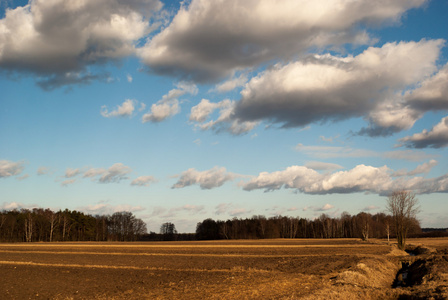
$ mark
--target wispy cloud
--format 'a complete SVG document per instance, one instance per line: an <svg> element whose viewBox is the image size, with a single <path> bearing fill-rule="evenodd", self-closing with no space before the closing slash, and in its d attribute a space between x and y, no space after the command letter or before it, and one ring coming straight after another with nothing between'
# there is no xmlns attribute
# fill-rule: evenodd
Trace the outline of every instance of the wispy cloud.
<svg viewBox="0 0 448 300"><path fill-rule="evenodd" d="M90 214L106 215L124 211L136 213L134 212L140 212L145 210L145 208L141 206L135 206L127 204L120 204L114 205L106 203L100 202L100 203L83 206L77 208L78 210L83 211Z"/></svg>
<svg viewBox="0 0 448 300"><path fill-rule="evenodd" d="M371 150L363 149L358 149L345 146L307 146L300 143L294 148L298 151L303 153L309 156L324 159L330 158L349 157L374 157L380 155L376 152Z"/></svg>
<svg viewBox="0 0 448 300"><path fill-rule="evenodd" d="M52 173L53 171L49 168L44 166L40 166L42 167L39 167L37 171L37 175L41 176L42 175L47 175Z"/></svg>
<svg viewBox="0 0 448 300"><path fill-rule="evenodd" d="M137 186L148 187L153 183L158 181L152 176L140 176L132 181L131 184L133 186Z"/></svg>

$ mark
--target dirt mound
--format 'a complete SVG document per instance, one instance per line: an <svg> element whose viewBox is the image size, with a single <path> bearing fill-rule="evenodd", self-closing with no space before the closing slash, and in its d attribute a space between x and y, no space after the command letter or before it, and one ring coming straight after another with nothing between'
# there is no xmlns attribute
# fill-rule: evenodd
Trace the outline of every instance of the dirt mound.
<svg viewBox="0 0 448 300"><path fill-rule="evenodd" d="M412 250L412 252L416 255L429 254L437 252L436 251L436 249L424 246L419 246Z"/></svg>
<svg viewBox="0 0 448 300"><path fill-rule="evenodd" d="M397 299L399 294L390 287L399 268L398 264L394 263L383 257L378 257L374 258L366 258L359 262L354 266L338 274L325 284L323 288L309 296L302 299L326 299Z"/></svg>
<svg viewBox="0 0 448 300"><path fill-rule="evenodd" d="M391 249L389 253L385 255L388 256L396 257L403 256L407 256L410 254L403 250L401 250L396 246L398 245L390 245Z"/></svg>
<svg viewBox="0 0 448 300"><path fill-rule="evenodd" d="M390 284L394 279L398 269L398 266L387 260L383 259L379 259L372 258L359 263L355 267L343 272L336 276L335 284L349 284L358 286L369 287L373 287L377 288L390 286Z"/></svg>

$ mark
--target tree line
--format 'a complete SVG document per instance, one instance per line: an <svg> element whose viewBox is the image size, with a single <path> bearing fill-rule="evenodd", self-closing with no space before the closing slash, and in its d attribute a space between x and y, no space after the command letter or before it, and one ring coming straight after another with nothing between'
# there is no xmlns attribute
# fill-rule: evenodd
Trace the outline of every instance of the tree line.
<svg viewBox="0 0 448 300"><path fill-rule="evenodd" d="M140 240L142 236L147 233L146 223L140 219L135 217L131 212L117 212L110 215L95 215L95 216L74 210L60 210L56 212L49 209L35 208L31 210L25 209L6 211L0 211L0 242L42 242L65 241L133 241Z"/></svg>
<svg viewBox="0 0 448 300"><path fill-rule="evenodd" d="M117 212L111 215L98 215L94 216L77 211L67 210L55 212L49 209L36 208L31 210L26 209L7 211L0 211L0 242L41 242L64 241L128 241L193 240L246 239L299 238L359 238L366 240L373 238L396 237L399 249L405 249L407 235L421 234L422 230L416 216L420 209L414 193L407 191L395 191L388 197L387 208L391 215L387 215L383 213L372 214L363 212L353 216L346 212L342 213L340 217L331 217L324 213L314 220L297 217L276 216L270 218L260 215L255 215L251 218L240 219L236 218L224 221L209 218L197 224L195 234L179 234L173 223L167 222L162 224L159 234L151 231L148 235L146 225L142 220L137 218L130 212Z"/></svg>
<svg viewBox="0 0 448 300"><path fill-rule="evenodd" d="M396 237L395 223L393 217L382 213L372 214L364 212L353 215L345 212L339 217L331 217L326 214L322 214L317 218L313 220L298 217L276 216L268 218L261 215L255 215L250 218L235 218L224 221L222 220L214 220L209 218L197 224L196 229L196 239L201 240L232 239L260 239L283 238L360 238L364 240L371 238L377 238ZM410 218L409 235L421 233L420 222L415 218Z"/></svg>

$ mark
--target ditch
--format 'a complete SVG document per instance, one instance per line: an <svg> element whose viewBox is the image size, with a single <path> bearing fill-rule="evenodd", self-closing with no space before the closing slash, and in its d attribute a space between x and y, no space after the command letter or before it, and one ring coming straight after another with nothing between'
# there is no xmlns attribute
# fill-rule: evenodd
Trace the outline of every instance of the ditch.
<svg viewBox="0 0 448 300"><path fill-rule="evenodd" d="M438 251L421 246L411 249L407 249L409 256L402 259L399 263L400 268L392 285L392 288L399 289L403 292L399 299L448 299L448 255L447 251Z"/></svg>

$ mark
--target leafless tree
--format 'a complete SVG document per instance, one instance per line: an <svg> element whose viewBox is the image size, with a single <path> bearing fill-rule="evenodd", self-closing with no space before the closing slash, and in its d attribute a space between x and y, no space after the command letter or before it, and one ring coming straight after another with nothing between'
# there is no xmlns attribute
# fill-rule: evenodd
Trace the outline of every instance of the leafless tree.
<svg viewBox="0 0 448 300"><path fill-rule="evenodd" d="M360 229L361 229L361 233L362 237L361 237L363 241L367 241L369 238L370 227L371 219L371 215L364 212L361 213L357 215Z"/></svg>
<svg viewBox="0 0 448 300"><path fill-rule="evenodd" d="M398 247L403 250L405 249L406 241L407 234L412 224L416 219L416 215L420 210L418 203L418 200L413 192L403 190L394 192L388 197L386 209L392 214L393 221L396 233L397 239Z"/></svg>
<svg viewBox="0 0 448 300"><path fill-rule="evenodd" d="M33 218L31 212L28 211L27 217L26 217L24 225L25 225L25 236L26 242L30 242L32 241L33 227Z"/></svg>

